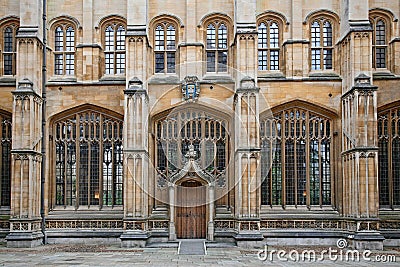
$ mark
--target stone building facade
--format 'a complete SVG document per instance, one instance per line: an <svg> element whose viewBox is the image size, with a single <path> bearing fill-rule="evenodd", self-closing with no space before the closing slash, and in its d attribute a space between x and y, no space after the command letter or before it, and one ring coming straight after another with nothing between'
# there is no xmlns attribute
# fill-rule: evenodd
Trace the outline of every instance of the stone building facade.
<svg viewBox="0 0 400 267"><path fill-rule="evenodd" d="M251 246L263 244L317 244L334 245L339 238L345 238L351 246L358 248L377 248L400 245L400 59L399 2L371 0L291 1L262 0L167 0L106 0L102 1L78 0L22 0L0 2L0 92L1 144L0 233L10 247L29 247L47 243L103 241L120 243L125 247L172 241L182 238L205 238L211 242L232 242L240 246Z"/></svg>

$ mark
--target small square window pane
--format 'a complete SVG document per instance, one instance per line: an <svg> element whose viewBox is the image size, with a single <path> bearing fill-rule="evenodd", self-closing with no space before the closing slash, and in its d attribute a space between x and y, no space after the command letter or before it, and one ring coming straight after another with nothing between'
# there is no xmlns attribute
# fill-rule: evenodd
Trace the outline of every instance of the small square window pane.
<svg viewBox="0 0 400 267"><path fill-rule="evenodd" d="M376 68L386 68L386 48L376 48Z"/></svg>
<svg viewBox="0 0 400 267"><path fill-rule="evenodd" d="M273 70L279 70L279 51L273 50L271 51L270 52L270 69Z"/></svg>

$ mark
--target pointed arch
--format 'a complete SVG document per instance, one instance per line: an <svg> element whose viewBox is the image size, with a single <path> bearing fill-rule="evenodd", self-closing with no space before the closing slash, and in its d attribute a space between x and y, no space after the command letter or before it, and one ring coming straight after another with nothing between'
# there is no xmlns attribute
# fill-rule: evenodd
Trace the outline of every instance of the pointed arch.
<svg viewBox="0 0 400 267"><path fill-rule="evenodd" d="M209 183L213 182L217 179L225 179L228 171L227 169L230 156L230 144L229 117L216 110L196 104L189 104L166 110L153 116L152 120L154 123L153 128L155 146L154 153L155 164L157 171L158 179L164 179L174 183L188 175L190 173L198 176Z"/></svg>
<svg viewBox="0 0 400 267"><path fill-rule="evenodd" d="M52 158L50 159L51 173L52 177L50 183L52 208L72 206L76 209L86 207L100 209L104 206L117 207L122 205L123 197L123 120L120 114L93 105L85 104L56 114L51 118L50 133L52 137L50 146Z"/></svg>
<svg viewBox="0 0 400 267"><path fill-rule="evenodd" d="M314 112L330 118L334 119L338 118L338 112L331 108L326 106L301 99L291 99L293 100L286 101L282 103L279 103L270 107L271 108L267 110L260 113L261 118L265 116L265 114L270 114L271 110L272 112L273 113L280 112L286 109L295 108L302 108L310 110Z"/></svg>
<svg viewBox="0 0 400 267"><path fill-rule="evenodd" d="M395 101L378 108L377 134L378 136L378 176L379 198L379 204L381 209L398 209L400 206L400 101Z"/></svg>
<svg viewBox="0 0 400 267"><path fill-rule="evenodd" d="M268 206L292 206L297 207L301 206L325 208L332 208L333 198L333 171L332 162L333 118L335 114L317 105L300 100L295 100L272 107L272 116L266 110L260 117L261 174L262 178L261 196L262 204Z"/></svg>
<svg viewBox="0 0 400 267"><path fill-rule="evenodd" d="M177 48L179 41L180 33L179 29L184 27L183 26L181 19L174 15L160 14L152 19L149 24L149 42L154 50L154 73L164 73L162 74L174 73L176 72L177 58Z"/></svg>

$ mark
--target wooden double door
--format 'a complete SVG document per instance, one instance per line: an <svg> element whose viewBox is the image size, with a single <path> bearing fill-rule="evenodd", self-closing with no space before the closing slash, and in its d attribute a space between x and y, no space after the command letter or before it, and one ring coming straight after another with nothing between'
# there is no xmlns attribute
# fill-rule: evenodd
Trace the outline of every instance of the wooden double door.
<svg viewBox="0 0 400 267"><path fill-rule="evenodd" d="M176 223L177 237L187 239L206 238L206 186L203 186L199 181L193 180L189 180L181 183L177 188L177 202Z"/></svg>

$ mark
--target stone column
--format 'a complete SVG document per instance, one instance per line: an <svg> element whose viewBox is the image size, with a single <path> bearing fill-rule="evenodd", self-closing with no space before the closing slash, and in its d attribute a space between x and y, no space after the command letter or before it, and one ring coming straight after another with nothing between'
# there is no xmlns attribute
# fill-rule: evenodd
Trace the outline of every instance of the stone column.
<svg viewBox="0 0 400 267"><path fill-rule="evenodd" d="M284 65L280 69L285 72L285 77L290 78L294 77L299 78L304 76L308 76L309 61L308 54L309 44L309 40L303 39L303 21L304 17L303 12L304 9L302 0L291 0L290 9L291 7L290 22L289 26L290 28L290 35L288 39L283 43L282 48L282 57L286 58ZM282 34L284 34L284 30L282 29ZM286 26L283 24L283 28Z"/></svg>
<svg viewBox="0 0 400 267"><path fill-rule="evenodd" d="M136 77L145 83L145 88L148 77L148 62L151 62L147 49L148 49L148 40L146 31L147 27L147 14L148 5L147 0L137 0L133 1L127 1L127 20L126 43L126 66L127 86L129 86L129 80Z"/></svg>
<svg viewBox="0 0 400 267"><path fill-rule="evenodd" d="M215 189L215 185L214 183L210 183L209 186L209 219L207 233L207 240L212 241L214 241L214 220L213 222L214 214L214 207Z"/></svg>
<svg viewBox="0 0 400 267"><path fill-rule="evenodd" d="M264 239L259 229L260 220L259 215L259 206L260 208L259 198L261 181L260 172L257 172L260 154L259 141L258 110L258 99L259 89L256 85L254 79L245 76L240 83L240 87L236 89L235 125L236 129L235 148L236 175L235 200L235 215L238 220L238 234L235 236L238 246L252 246L257 245L257 242Z"/></svg>
<svg viewBox="0 0 400 267"><path fill-rule="evenodd" d="M41 128L42 110L42 79L43 45L42 0L20 0L19 4L20 16L20 26L16 39L17 44L16 73L17 87L13 94L13 125L12 134L13 138L12 147L11 195L10 226L10 233L6 238L8 247L32 247L42 244L40 205L41 185L40 181L41 175L41 142L42 132Z"/></svg>
<svg viewBox="0 0 400 267"><path fill-rule="evenodd" d="M341 211L342 215L347 218L343 226L346 232L350 232L349 239L349 244L357 249L383 249L383 237L378 230L379 199L378 182L378 144L376 132L377 128L377 87L372 84L372 62L371 58L372 30L368 20L368 0L345 0L343 3L344 7L342 15L341 36L344 36L338 46L341 60L342 92L342 176L341 185L343 197Z"/></svg>
<svg viewBox="0 0 400 267"><path fill-rule="evenodd" d="M345 230L355 233L350 239L352 245L357 249L383 249L383 238L378 231L379 194L378 187L378 153L376 129L377 129L377 87L370 84L370 77L360 74L355 80L355 85L347 92L342 97L342 121L343 141L342 145L343 149L342 155L343 173L343 203L342 210L343 216L353 218L345 224Z"/></svg>
<svg viewBox="0 0 400 267"><path fill-rule="evenodd" d="M170 218L169 227L169 240L171 241L176 240L177 236L176 235L176 231L174 219L175 219L175 185L171 183L169 185L169 214Z"/></svg>
<svg viewBox="0 0 400 267"><path fill-rule="evenodd" d="M41 231L40 201L41 187L40 179L41 175L41 155L40 151L41 145L41 111L42 99L33 88L33 84L29 79L25 79L18 83L18 88L13 93L13 125L12 134L13 138L12 147L12 165L11 182L12 186L11 197L10 226L10 233L6 238L8 247L33 247L42 244L43 235Z"/></svg>
<svg viewBox="0 0 400 267"><path fill-rule="evenodd" d="M125 95L124 104L125 108L124 113L124 166L124 232L121 236L122 246L127 247L145 246L148 236L147 228L148 206L148 177L149 173L148 148L148 124L147 120L148 116L148 100L147 93L139 79L135 78L129 81L129 88L124 91Z"/></svg>

